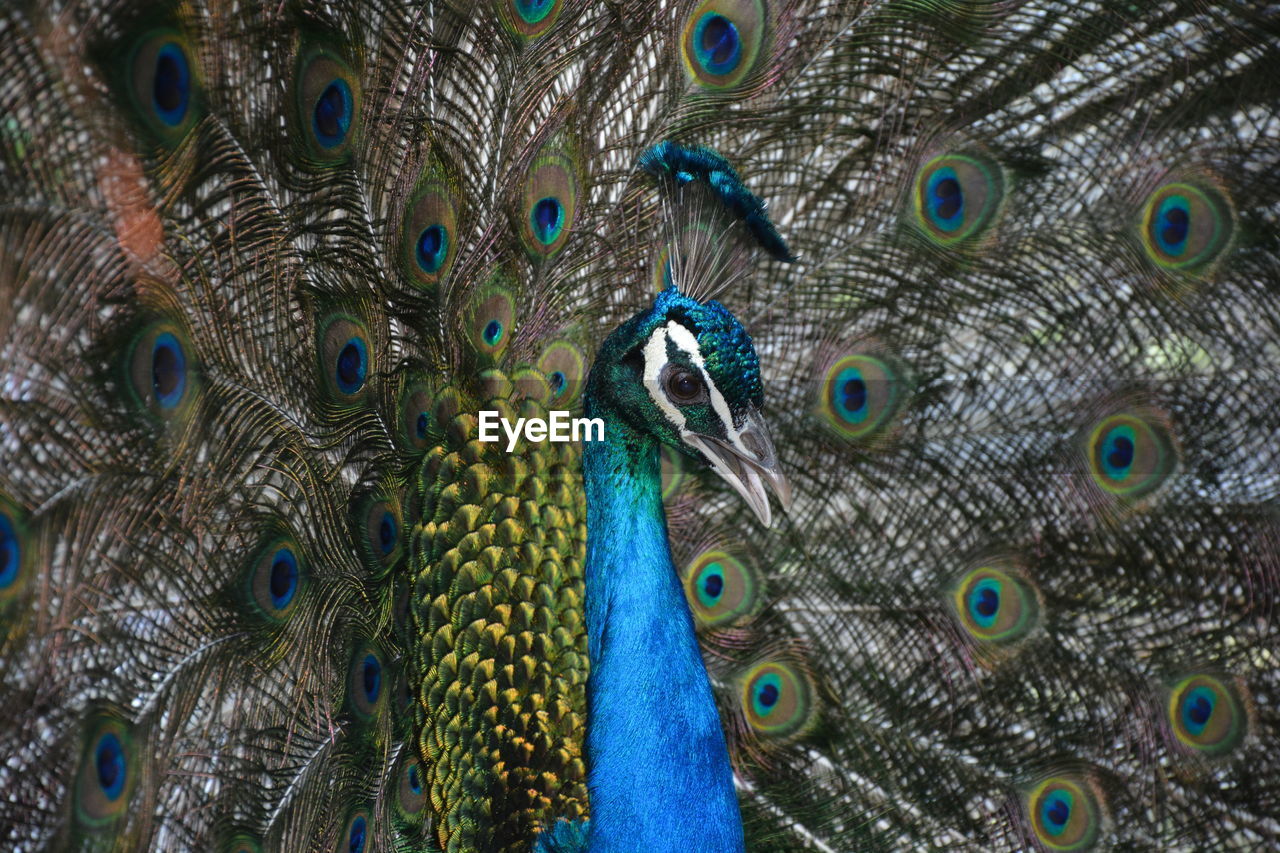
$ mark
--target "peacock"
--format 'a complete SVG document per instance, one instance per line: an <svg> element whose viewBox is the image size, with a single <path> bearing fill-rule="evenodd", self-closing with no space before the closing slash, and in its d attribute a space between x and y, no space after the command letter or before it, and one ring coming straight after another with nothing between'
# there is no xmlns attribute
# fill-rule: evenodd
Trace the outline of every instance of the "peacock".
<svg viewBox="0 0 1280 853"><path fill-rule="evenodd" d="M260 4L211 0L6 0L0 10L0 834L5 850L608 853L615 851L1280 850L1280 6L1256 0L492 0L289 0ZM574 436L492 441L481 423L554 423L571 417Z"/></svg>

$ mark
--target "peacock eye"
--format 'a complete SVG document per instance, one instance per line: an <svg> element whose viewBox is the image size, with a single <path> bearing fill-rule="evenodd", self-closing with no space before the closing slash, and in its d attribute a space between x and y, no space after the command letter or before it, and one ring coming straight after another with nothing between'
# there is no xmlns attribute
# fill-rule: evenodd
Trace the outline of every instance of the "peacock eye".
<svg viewBox="0 0 1280 853"><path fill-rule="evenodd" d="M672 368L667 373L664 380L665 389L672 401L678 404L691 404L705 397L705 386L700 376L695 372L681 368Z"/></svg>

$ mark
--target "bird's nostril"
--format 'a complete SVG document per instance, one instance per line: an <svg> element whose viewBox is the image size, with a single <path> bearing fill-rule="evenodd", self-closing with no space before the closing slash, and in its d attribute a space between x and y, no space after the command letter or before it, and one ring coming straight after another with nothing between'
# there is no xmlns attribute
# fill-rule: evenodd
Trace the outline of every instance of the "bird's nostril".
<svg viewBox="0 0 1280 853"><path fill-rule="evenodd" d="M755 433L747 430L740 435L740 441L744 448L752 454L756 459L763 459L767 454L766 446L760 436Z"/></svg>

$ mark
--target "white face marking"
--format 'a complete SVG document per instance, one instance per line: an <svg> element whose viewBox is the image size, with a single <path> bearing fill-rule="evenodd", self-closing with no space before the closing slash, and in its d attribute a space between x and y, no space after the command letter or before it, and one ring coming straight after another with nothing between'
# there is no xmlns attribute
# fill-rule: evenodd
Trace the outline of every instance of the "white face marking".
<svg viewBox="0 0 1280 853"><path fill-rule="evenodd" d="M655 329L646 343L643 352L644 365L643 376L644 385L652 400L681 433L684 434L686 420L682 412L672 404L660 387L659 378L661 368L665 365L667 357L667 329L671 324Z"/></svg>
<svg viewBox="0 0 1280 853"><path fill-rule="evenodd" d="M727 403L707 372L696 337L685 326L670 320L666 325L655 329L643 350L644 367L643 380L652 400L677 428L683 437L689 435L690 431L686 429L686 419L680 409L671 402L658 380L662 369L667 363L667 346L669 341L686 355L702 375L713 409L725 427L727 440L736 444L739 436Z"/></svg>

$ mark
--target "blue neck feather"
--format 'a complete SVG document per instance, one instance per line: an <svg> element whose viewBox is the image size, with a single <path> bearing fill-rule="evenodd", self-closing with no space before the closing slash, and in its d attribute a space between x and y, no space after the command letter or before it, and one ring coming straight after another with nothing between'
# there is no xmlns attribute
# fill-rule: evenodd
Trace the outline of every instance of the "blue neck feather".
<svg viewBox="0 0 1280 853"><path fill-rule="evenodd" d="M589 850L593 853L620 851L743 851L742 826L724 736L683 590L669 551L656 439L632 429L618 418L606 418L605 440L585 443L583 465L587 504L586 613L591 671L588 684Z"/></svg>

